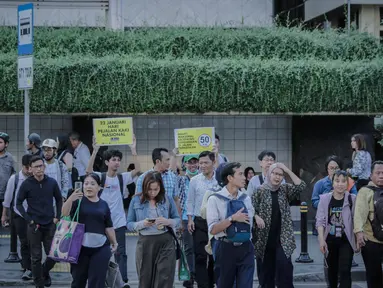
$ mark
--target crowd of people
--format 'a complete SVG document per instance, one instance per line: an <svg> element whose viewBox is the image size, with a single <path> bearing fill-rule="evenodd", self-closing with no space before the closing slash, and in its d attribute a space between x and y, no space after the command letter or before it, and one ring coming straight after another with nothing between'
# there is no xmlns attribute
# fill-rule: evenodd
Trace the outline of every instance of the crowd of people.
<svg viewBox="0 0 383 288"><path fill-rule="evenodd" d="M12 155L7 150L10 140L6 133L0 131L0 198L2 202L2 226L14 225L19 238L24 280L33 280L36 287L49 287L52 283L50 272L56 262L47 257L42 265L42 248L48 256L58 221L61 217L78 215L78 222L85 225L85 232L77 264L71 264L72 288L104 287L110 259L113 254L125 286L129 288L127 252L125 234L127 230L138 233L136 249L136 269L140 288L173 288L177 261L180 257L179 240L185 254L190 277L182 283L184 287L213 288L252 287L256 268L260 287L265 288L277 287L286 288L293 287L293 267L291 256L296 247L290 206L306 188L306 184L285 165L277 162L275 152L264 150L258 157L262 173L257 175L252 167L243 168L240 162L230 162L225 155L219 153L220 140L217 134L213 150L194 155L178 156L178 149L155 148L152 152L153 168L142 173L137 157L135 136L131 146L131 162L127 172L119 172L123 155L118 149L108 149L100 156L101 148L93 141L92 155L77 132L42 141L36 132L29 135L26 148L29 152L21 159L22 169L17 173ZM323 253L329 287L351 288L351 270L354 253L361 251L366 269L368 288L383 288L381 261L383 254L383 161L372 162L362 134L352 136L351 146L354 150L350 167L343 171L342 162L337 156L330 156L325 164L326 176L315 184L311 203L316 210L316 226L320 251Z"/></svg>

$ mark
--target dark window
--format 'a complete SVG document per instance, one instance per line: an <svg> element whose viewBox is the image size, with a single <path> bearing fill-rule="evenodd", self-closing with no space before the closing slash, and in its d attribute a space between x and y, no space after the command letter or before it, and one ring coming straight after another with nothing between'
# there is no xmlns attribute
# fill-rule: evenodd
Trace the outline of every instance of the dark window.
<svg viewBox="0 0 383 288"><path fill-rule="evenodd" d="M383 31L380 31L380 41L383 45Z"/></svg>
<svg viewBox="0 0 383 288"><path fill-rule="evenodd" d="M380 25L383 25L383 7L380 7Z"/></svg>

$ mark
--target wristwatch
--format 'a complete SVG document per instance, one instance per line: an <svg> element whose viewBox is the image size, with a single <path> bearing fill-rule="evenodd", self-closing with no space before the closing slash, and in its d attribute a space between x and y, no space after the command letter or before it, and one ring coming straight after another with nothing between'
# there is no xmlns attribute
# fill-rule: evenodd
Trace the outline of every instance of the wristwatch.
<svg viewBox="0 0 383 288"><path fill-rule="evenodd" d="M230 217L229 215L228 219L232 224L234 222L231 215Z"/></svg>

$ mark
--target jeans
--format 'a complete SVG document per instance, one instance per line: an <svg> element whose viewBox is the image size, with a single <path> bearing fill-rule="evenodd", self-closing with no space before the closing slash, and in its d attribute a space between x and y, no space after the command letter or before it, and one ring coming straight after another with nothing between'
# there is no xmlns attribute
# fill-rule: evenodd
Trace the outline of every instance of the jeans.
<svg viewBox="0 0 383 288"><path fill-rule="evenodd" d="M124 282L128 282L127 267L127 263L126 242L126 236L125 238L126 227L124 226L119 228L115 229L116 238L118 245L115 255L116 262L118 263L121 275Z"/></svg>
<svg viewBox="0 0 383 288"><path fill-rule="evenodd" d="M366 274L367 286L369 288L379 288L383 287L382 266L383 247L383 244L376 243L371 241L367 241L365 246L362 249L362 255L366 270Z"/></svg>
<svg viewBox="0 0 383 288"><path fill-rule="evenodd" d="M328 268L328 280L330 288L338 288L338 282L340 283L339 288L351 288L352 284L351 275L351 270L353 255L353 250L346 236L337 239L333 238L327 239L328 251L329 251L328 256L326 260ZM340 281L338 281L338 273L340 277Z"/></svg>
<svg viewBox="0 0 383 288"><path fill-rule="evenodd" d="M36 229L35 225L28 225L27 232L28 237L30 245L31 257L32 271L34 282L37 287L44 287L44 278L42 277L47 277L49 275L49 271L54 267L55 261L47 257L43 266L41 262L42 260L42 245L47 256L49 254L51 245L54 235L57 226L53 223L46 225L42 226Z"/></svg>
<svg viewBox="0 0 383 288"><path fill-rule="evenodd" d="M13 215L13 219L16 230L20 243L20 251L22 260L21 264L23 268L27 270L31 270L31 257L30 248L27 235L27 227L28 225L26 220L17 214L15 212Z"/></svg>
<svg viewBox="0 0 383 288"><path fill-rule="evenodd" d="M88 287L97 288L105 288L105 281L110 258L111 258L111 251L109 245L105 245L98 248L94 248L82 247L77 264L71 264L71 272L73 280L71 286L73 288L85 288L88 281Z"/></svg>
<svg viewBox="0 0 383 288"><path fill-rule="evenodd" d="M183 246L187 260L190 272L193 274L195 273L195 259L194 250L193 239L193 235L189 233L188 228L188 220L183 220L183 236L182 234L183 242Z"/></svg>

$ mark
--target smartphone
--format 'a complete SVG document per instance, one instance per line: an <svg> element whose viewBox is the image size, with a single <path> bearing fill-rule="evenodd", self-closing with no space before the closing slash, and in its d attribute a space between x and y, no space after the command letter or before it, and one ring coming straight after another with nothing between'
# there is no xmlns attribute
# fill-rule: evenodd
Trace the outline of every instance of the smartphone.
<svg viewBox="0 0 383 288"><path fill-rule="evenodd" d="M148 220L148 222L153 223L157 220L154 218L150 218L146 220Z"/></svg>
<svg viewBox="0 0 383 288"><path fill-rule="evenodd" d="M83 185L84 184L80 181L76 181L75 184L74 190L75 188L75 190L79 190L82 191Z"/></svg>

